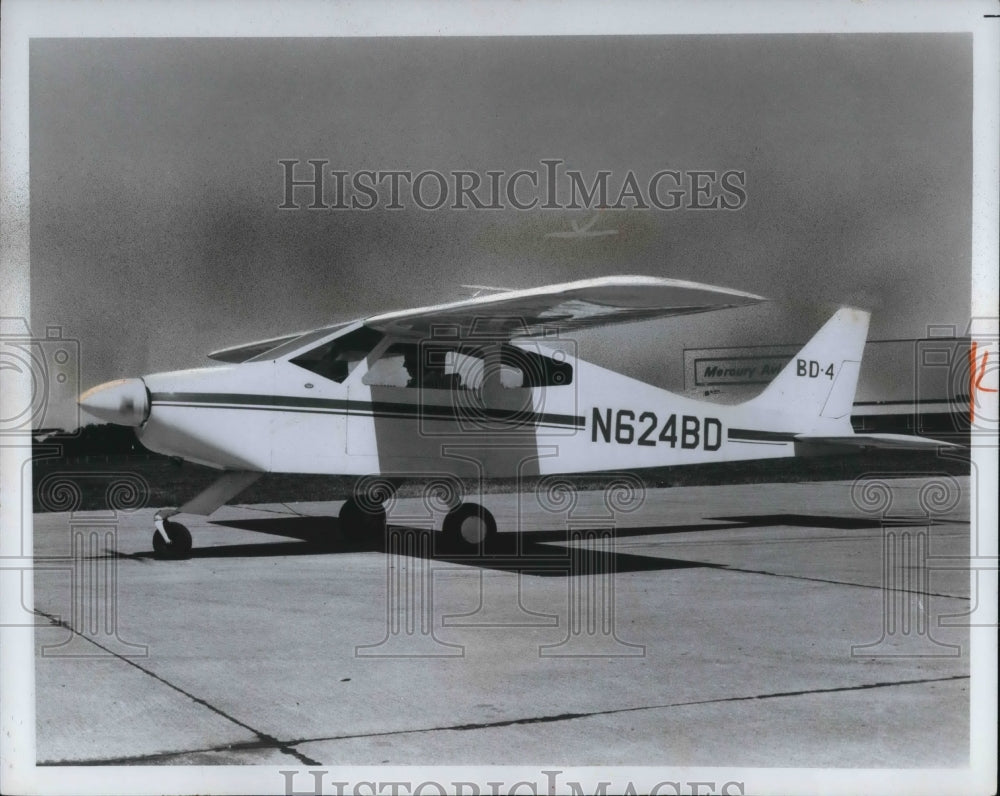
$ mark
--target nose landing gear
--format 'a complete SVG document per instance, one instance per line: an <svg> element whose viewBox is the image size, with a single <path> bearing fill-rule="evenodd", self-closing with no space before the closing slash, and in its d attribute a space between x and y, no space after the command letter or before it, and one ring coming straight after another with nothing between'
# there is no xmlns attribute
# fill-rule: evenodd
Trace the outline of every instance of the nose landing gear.
<svg viewBox="0 0 1000 796"><path fill-rule="evenodd" d="M189 557L192 549L192 537L188 529L178 522L168 519L176 514L188 514L208 516L261 477L264 473L253 471L226 471L208 487L179 508L168 508L159 510L154 517L155 530L152 541L154 554L158 558L180 559Z"/></svg>
<svg viewBox="0 0 1000 796"><path fill-rule="evenodd" d="M154 554L157 558L166 559L177 559L189 557L192 549L192 537L190 531L183 525L178 522L167 519L168 515L158 513L154 520L155 530L153 534L152 543Z"/></svg>

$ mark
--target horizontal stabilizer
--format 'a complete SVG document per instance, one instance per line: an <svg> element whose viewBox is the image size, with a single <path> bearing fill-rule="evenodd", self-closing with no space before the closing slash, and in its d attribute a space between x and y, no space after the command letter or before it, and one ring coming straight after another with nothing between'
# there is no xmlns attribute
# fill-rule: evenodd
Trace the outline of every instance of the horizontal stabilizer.
<svg viewBox="0 0 1000 796"><path fill-rule="evenodd" d="M797 442L846 446L867 449L914 450L935 450L948 447L962 447L955 444L919 436L884 433L832 435L819 435L801 434L794 436Z"/></svg>

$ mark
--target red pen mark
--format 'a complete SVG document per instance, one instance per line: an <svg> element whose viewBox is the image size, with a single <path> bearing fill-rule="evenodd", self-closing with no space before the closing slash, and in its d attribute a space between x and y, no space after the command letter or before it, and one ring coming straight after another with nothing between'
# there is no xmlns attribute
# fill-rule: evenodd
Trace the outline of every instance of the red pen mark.
<svg viewBox="0 0 1000 796"><path fill-rule="evenodd" d="M970 383L970 423L974 423L975 415L976 389L988 392L998 392L993 388L983 387L981 383L985 375L989 352L985 351L982 356L981 361L977 368L977 343L972 341L969 353Z"/></svg>

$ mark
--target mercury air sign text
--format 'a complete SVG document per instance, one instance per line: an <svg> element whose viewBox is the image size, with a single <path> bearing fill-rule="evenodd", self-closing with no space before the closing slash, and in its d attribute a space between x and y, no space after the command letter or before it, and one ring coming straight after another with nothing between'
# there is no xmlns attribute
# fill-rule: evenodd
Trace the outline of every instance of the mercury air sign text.
<svg viewBox="0 0 1000 796"><path fill-rule="evenodd" d="M752 357L718 358L696 359L694 363L695 386L704 386L724 384L767 384L783 369L789 360L788 356Z"/></svg>

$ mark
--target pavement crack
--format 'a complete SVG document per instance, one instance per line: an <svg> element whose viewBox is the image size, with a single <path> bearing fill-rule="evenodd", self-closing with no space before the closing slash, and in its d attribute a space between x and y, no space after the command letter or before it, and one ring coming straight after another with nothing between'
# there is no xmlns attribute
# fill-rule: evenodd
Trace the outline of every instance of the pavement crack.
<svg viewBox="0 0 1000 796"><path fill-rule="evenodd" d="M592 717L689 706L790 697L823 693L833 693L965 679L969 679L970 675L954 675L944 677L880 682L854 685L771 693L639 706L574 713L567 713L446 726L421 729L405 730L298 740L295 744L311 741L321 741L450 730L459 731L485 729L508 726L565 721Z"/></svg>
<svg viewBox="0 0 1000 796"><path fill-rule="evenodd" d="M219 746L127 757L83 761L39 762L39 765L112 765L166 762L173 758L193 754L269 748L277 748L295 756L308 765L320 766L325 764L307 757L293 748L301 744L449 731L471 731L525 725L560 722L595 717L683 707L803 696L817 694L846 692L970 679L970 675L953 675L941 677L899 680L738 696L579 712L572 712L459 724L374 732L300 738L281 741L271 736L257 732L258 740L234 743ZM237 720L230 719L241 726L251 729Z"/></svg>
<svg viewBox="0 0 1000 796"><path fill-rule="evenodd" d="M66 628L109 655L135 668L141 672L217 715L254 735L262 747L274 748L295 758L305 765L319 765L319 763L307 757L294 748L271 735L240 720L218 707L160 676L151 670L118 653L88 636L81 633L61 619L40 609L34 608L36 613L46 618L55 625Z"/></svg>
<svg viewBox="0 0 1000 796"><path fill-rule="evenodd" d="M889 588L882 585L875 585L811 576L789 574L714 563L704 562L697 562L700 566L727 571L763 575L774 577L825 583L835 585L850 586L883 591L898 592L923 596L953 599L969 602L972 598L965 596L901 588Z"/></svg>
<svg viewBox="0 0 1000 796"><path fill-rule="evenodd" d="M461 731L485 729L509 726L567 721L584 718L699 705L791 697L814 694L843 692L970 679L970 675L952 675L943 677L888 681L841 686L708 699L580 712L554 714L481 722L366 733L297 739L286 741L290 746L304 743L390 736L442 731Z"/></svg>

